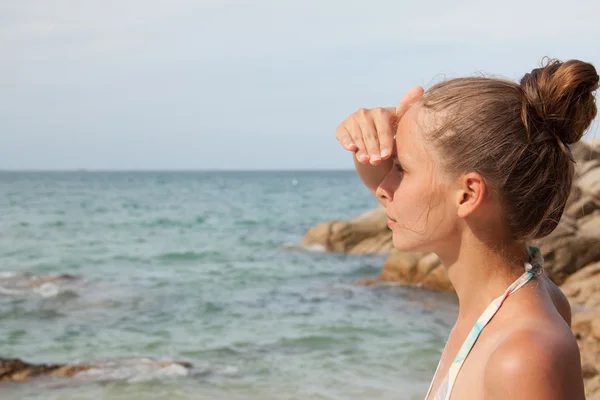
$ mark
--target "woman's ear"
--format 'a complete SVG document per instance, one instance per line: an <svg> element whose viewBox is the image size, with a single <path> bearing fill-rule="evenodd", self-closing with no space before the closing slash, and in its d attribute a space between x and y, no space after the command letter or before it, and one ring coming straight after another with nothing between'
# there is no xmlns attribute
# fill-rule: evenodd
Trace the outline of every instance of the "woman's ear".
<svg viewBox="0 0 600 400"><path fill-rule="evenodd" d="M481 205L487 193L487 186L484 179L479 173L472 172L460 177L458 181L457 200L457 213L460 218L466 218L478 209Z"/></svg>

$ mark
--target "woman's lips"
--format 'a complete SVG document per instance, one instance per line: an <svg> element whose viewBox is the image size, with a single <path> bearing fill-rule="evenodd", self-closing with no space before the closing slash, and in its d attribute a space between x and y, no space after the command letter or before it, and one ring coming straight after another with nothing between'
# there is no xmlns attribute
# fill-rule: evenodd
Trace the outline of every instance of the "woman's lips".
<svg viewBox="0 0 600 400"><path fill-rule="evenodd" d="M388 217L387 224L388 226L392 226L392 225L396 224L397 221L394 219L392 219L388 214L387 219Z"/></svg>

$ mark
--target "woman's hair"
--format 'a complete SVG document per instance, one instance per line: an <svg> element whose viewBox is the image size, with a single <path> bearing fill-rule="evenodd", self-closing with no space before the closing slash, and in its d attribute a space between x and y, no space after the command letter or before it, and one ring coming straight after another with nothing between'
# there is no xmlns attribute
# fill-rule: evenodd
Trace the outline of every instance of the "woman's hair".
<svg viewBox="0 0 600 400"><path fill-rule="evenodd" d="M570 192L573 175L573 160L569 145L579 141L597 114L593 91L598 90L599 77L593 65L577 60L566 61L547 60L544 66L525 75L519 83L500 79L480 77L454 79L435 85L424 94L420 101L431 121L426 137L441 154L442 168L456 175L471 172L480 173L492 190L499 193L507 226L514 239L525 241L546 236L555 229L560 219Z"/></svg>

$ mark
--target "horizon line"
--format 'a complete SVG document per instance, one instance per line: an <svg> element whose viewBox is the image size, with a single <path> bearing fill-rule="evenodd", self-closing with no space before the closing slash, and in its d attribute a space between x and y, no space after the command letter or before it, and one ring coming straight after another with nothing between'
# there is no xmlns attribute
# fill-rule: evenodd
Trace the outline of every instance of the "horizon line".
<svg viewBox="0 0 600 400"><path fill-rule="evenodd" d="M258 169L174 169L96 169L78 168L76 169L0 169L0 173L108 173L133 173L156 172L242 172L341 172L356 171L352 168L348 168L344 169L340 168L332 168L308 169L304 168Z"/></svg>

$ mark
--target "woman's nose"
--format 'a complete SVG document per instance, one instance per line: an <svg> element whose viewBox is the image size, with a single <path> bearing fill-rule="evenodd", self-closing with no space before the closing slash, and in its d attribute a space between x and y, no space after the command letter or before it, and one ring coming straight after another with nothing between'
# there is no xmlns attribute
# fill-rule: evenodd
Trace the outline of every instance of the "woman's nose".
<svg viewBox="0 0 600 400"><path fill-rule="evenodd" d="M377 188L375 192L376 197L377 197L382 204L387 205L388 202L392 200L393 192L392 192L387 184L388 178L386 177L380 184Z"/></svg>

